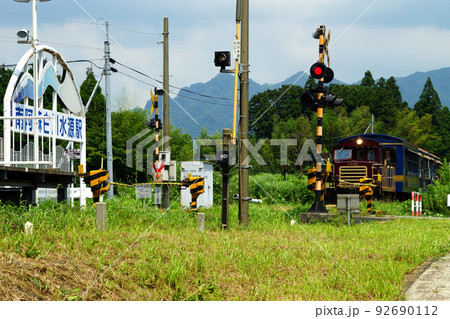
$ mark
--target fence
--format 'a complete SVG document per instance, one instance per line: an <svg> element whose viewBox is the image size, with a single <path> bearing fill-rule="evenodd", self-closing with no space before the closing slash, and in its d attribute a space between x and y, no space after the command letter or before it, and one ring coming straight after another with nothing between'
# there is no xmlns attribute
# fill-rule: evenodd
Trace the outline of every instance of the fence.
<svg viewBox="0 0 450 319"><path fill-rule="evenodd" d="M70 159L68 155L66 155L65 149L59 145L57 145L54 151L56 152L56 162L53 166L53 152L49 151L47 154L42 148L38 153L38 157L40 160L39 169L46 169L55 168L65 172L70 172L71 170ZM21 143L21 146L18 151L14 148L10 150L11 166L14 167L35 167L34 160L35 159L34 152L34 142L29 142L25 144ZM0 138L0 162L4 162L4 143L3 138Z"/></svg>

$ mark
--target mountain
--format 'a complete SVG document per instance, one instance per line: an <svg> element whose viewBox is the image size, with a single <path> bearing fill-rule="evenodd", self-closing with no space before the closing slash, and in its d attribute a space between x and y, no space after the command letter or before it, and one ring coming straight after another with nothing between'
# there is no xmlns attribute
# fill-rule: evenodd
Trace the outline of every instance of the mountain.
<svg viewBox="0 0 450 319"><path fill-rule="evenodd" d="M408 76L396 78L397 84L400 88L403 100L407 102L410 107L413 108L415 104L419 99L426 81L429 76L431 78L434 88L437 91L443 106L450 106L450 68L442 68L442 69L425 72L417 72Z"/></svg>
<svg viewBox="0 0 450 319"><path fill-rule="evenodd" d="M171 125L182 128L183 132L188 133L193 137L198 137L203 127L207 129L209 134L212 135L217 131L221 132L224 127L232 129L234 76L230 74L219 74L205 83L196 83L184 88L176 98L171 101L170 108ZM450 106L450 67L426 72L417 72L405 77L396 77L397 84L400 88L403 100L412 108L419 98L427 78L430 77L443 105ZM295 85L304 86L308 77L302 70L281 82L274 84L264 84L262 85L250 79L249 88L249 95L250 97L257 93L270 89L275 89L279 88L283 85L289 85L295 82ZM342 84L346 84L336 79L331 83ZM205 95L201 96L189 92L190 91ZM145 107L149 109L150 103ZM212 96L217 98L208 98Z"/></svg>

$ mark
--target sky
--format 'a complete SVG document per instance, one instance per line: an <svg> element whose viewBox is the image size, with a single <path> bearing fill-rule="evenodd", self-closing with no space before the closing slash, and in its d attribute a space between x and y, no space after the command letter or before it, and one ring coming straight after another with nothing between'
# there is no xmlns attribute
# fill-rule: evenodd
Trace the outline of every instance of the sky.
<svg viewBox="0 0 450 319"><path fill-rule="evenodd" d="M450 21L448 17L450 6L449 0L353 0L250 0L249 20L250 26L250 77L259 84L280 82L300 71L307 70L318 58L318 41L312 38L312 34L321 24L331 31L330 51L331 65L336 79L350 84L363 78L365 71L370 70L374 78L396 76L406 76L417 71L428 71L450 66ZM123 64L144 73L157 80L162 80L163 64L163 52L162 37L164 16L169 18L169 30L170 84L181 88L199 82L206 82L219 73L213 62L214 51L227 50L231 51L236 31L235 16L236 0L170 0L160 1L126 0L53 0L48 2L37 2L39 43L52 46L68 61L84 59L90 60L101 68L103 64L103 50L105 38L105 20L110 24L111 57ZM30 47L25 44L17 44L16 32L20 29L32 30L32 3L20 3L13 0L3 0L0 9L0 63L15 64ZM149 89L157 83L123 66L115 64L115 68L120 71L111 77L113 105L117 104L120 96L126 92L134 106L143 106L150 97ZM69 65L74 72L78 86L84 81L89 63L73 63ZM93 65L94 74L98 77L102 71Z"/></svg>

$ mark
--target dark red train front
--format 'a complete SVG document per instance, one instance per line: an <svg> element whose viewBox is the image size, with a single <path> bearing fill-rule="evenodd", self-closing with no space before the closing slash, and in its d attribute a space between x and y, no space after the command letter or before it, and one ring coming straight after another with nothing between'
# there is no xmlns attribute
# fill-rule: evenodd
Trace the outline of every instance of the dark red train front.
<svg viewBox="0 0 450 319"><path fill-rule="evenodd" d="M441 163L438 157L403 140L392 136L380 134L362 134L342 139L332 151L333 166L332 187L327 190L328 202L335 202L336 194L343 193L358 193L360 179L369 178L375 181L380 179L379 186L375 193L379 195L395 198L408 198L410 192L425 189L428 184L437 177L436 170L440 167Z"/></svg>

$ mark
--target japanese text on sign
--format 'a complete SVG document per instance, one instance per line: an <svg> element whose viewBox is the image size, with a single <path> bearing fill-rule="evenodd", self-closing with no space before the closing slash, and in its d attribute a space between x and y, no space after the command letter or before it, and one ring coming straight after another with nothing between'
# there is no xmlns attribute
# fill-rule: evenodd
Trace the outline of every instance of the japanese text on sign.
<svg viewBox="0 0 450 319"><path fill-rule="evenodd" d="M53 126L55 126L57 139L79 142L83 142L83 128L84 122L82 117L67 114L39 108L37 116L41 116L44 118L32 119L27 119L26 117L34 117L34 107L21 104L13 104L13 112L12 117L24 117L24 119L14 119L12 125L12 130L15 132L27 134L35 134L35 124L37 127L38 136L53 137Z"/></svg>

